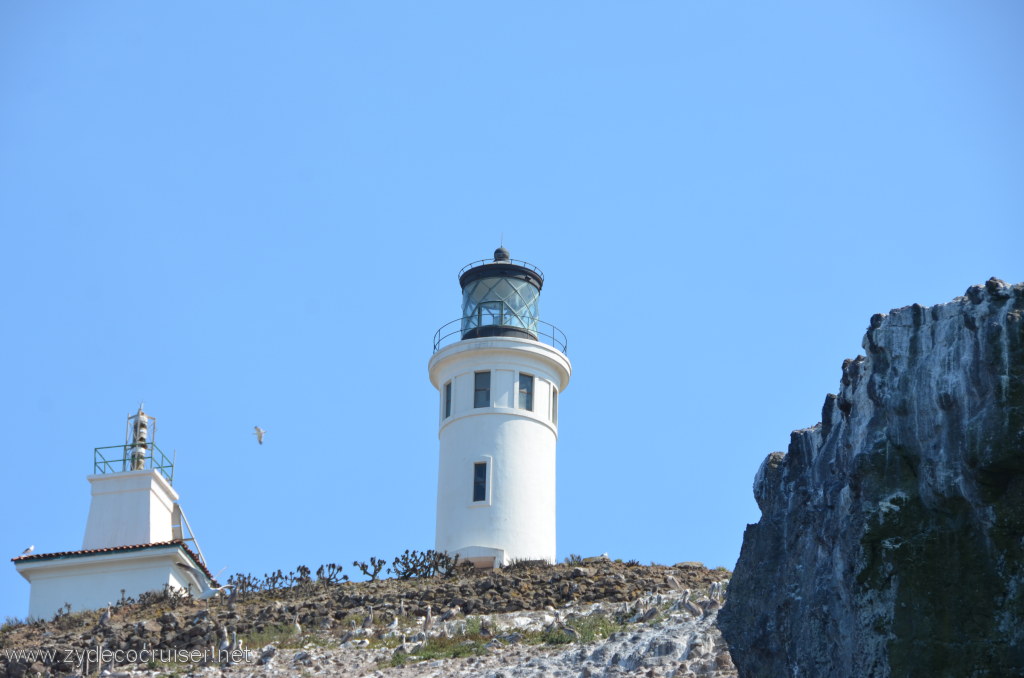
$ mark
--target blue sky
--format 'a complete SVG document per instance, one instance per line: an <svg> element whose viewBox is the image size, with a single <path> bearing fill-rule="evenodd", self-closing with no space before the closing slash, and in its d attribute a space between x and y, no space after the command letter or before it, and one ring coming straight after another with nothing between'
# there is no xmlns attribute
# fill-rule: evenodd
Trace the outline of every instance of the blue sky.
<svg viewBox="0 0 1024 678"><path fill-rule="evenodd" d="M142 401L158 422L157 444L177 454L176 488L213 570L263 572L355 560L432 547L437 455L437 398L425 371L435 329L459 315L458 269L504 245L546 272L541 317L566 331L575 374L561 401L558 453L558 552L670 563L689 560L733 567L746 524L760 517L749 487L763 456L786 447L791 430L815 424L826 393L837 390L842 360L856 355L870 314L909 304L945 302L991 276L1024 281L1024 6L1020 2L582 2L5 3L0 6L0 199L2 314L0 414L5 484L0 553L78 549L87 516L93 447L123 443L124 417ZM10 566L0 569L0 617L26 615L29 585ZM256 423L269 431L262 447L250 433Z"/></svg>

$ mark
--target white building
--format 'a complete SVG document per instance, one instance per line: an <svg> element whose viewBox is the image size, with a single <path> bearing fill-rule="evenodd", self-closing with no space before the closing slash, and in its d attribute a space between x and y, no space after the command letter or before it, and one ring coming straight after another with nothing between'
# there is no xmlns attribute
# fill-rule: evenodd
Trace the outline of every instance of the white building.
<svg viewBox="0 0 1024 678"><path fill-rule="evenodd" d="M174 464L155 444L155 419L145 414L140 405L139 412L129 417L125 445L95 449L94 454L94 474L87 477L92 489L92 498L81 550L26 555L13 559L17 571L31 583L29 618L47 620L68 603L74 611L101 608L126 596L135 597L147 591L161 591L167 586L199 593L208 590L213 580L200 555L185 544L195 541L178 503L178 494L172 487Z"/></svg>
<svg viewBox="0 0 1024 678"><path fill-rule="evenodd" d="M440 392L439 427L440 448L435 549L467 559L482 567L505 565L517 559L556 560L556 445L558 434L558 396L568 386L571 369L563 333L539 319L538 304L543 281L542 271L525 262L512 260L504 248L497 249L493 260L476 262L465 267L458 275L463 292L462 317L441 328L435 337L434 353L428 364L431 382Z"/></svg>

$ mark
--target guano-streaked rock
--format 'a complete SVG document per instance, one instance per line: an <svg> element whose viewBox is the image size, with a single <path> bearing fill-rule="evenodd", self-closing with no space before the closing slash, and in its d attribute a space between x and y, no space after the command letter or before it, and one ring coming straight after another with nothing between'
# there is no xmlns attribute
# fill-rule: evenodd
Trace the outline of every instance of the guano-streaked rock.
<svg viewBox="0 0 1024 678"><path fill-rule="evenodd" d="M793 433L787 454L771 453L757 472L753 491L762 513L761 521L747 528L740 557L719 622L742 677L825 676L832 678L939 676L1004 676L1024 674L1024 284L1010 285L993 278L949 303L930 307L915 305L872 317L863 344L866 354L843 363L840 393L827 395L819 425Z"/></svg>

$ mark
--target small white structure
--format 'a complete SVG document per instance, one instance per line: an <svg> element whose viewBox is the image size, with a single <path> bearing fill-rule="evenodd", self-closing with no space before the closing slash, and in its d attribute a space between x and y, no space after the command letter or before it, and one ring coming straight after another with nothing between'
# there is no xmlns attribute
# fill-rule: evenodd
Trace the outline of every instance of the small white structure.
<svg viewBox="0 0 1024 678"><path fill-rule="evenodd" d="M173 464L155 444L155 419L145 414L140 407L137 413L129 417L125 445L96 449L94 453L94 474L87 477L93 490L82 550L28 555L12 559L17 569L31 584L29 618L49 618L68 603L74 611L101 608L126 596L173 587L198 593L209 588L213 580L199 555L186 546L186 541L196 543L178 502L178 495L173 488Z"/></svg>
<svg viewBox="0 0 1024 678"><path fill-rule="evenodd" d="M428 364L431 382L440 391L439 434L440 445L435 549L469 560L480 567L498 567L520 559L556 560L556 457L558 396L568 385L572 367L565 353L565 337L558 329L539 320L538 303L544 276L539 269L525 262L512 260L504 248L497 249L493 261L474 262L459 272L463 296L463 317L441 328L435 337L434 353Z"/></svg>

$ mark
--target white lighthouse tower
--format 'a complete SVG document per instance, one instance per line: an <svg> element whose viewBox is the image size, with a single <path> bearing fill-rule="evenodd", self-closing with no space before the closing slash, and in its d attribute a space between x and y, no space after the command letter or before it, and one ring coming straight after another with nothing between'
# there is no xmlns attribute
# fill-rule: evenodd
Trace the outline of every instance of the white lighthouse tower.
<svg viewBox="0 0 1024 678"><path fill-rule="evenodd" d="M564 333L539 319L538 302L544 279L541 271L529 263L512 259L503 246L495 251L493 260L476 261L460 270L459 279L463 294L461 318L442 327L435 336L434 353L429 362L430 380L440 393L439 428L440 446L435 549L469 560L480 567L498 567L520 559L556 560L556 445L558 434L558 396L567 387L571 373Z"/></svg>

